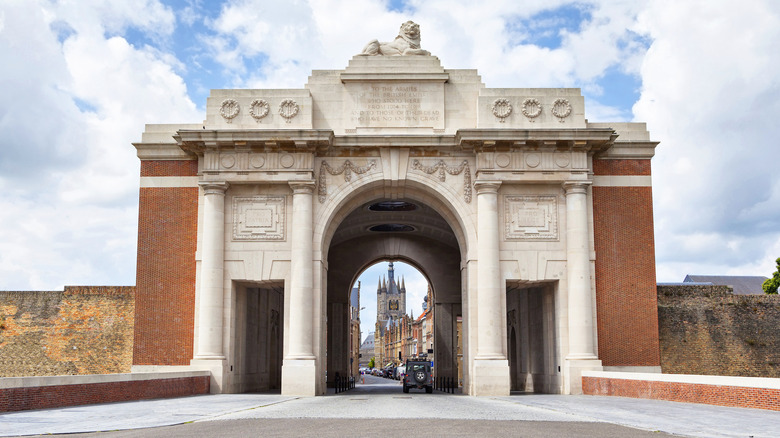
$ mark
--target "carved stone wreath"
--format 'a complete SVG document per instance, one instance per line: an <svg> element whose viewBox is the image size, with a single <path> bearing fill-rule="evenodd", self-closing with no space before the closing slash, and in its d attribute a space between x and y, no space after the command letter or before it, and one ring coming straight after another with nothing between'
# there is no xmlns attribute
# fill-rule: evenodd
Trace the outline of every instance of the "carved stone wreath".
<svg viewBox="0 0 780 438"><path fill-rule="evenodd" d="M240 107L237 101L233 99L227 99L222 102L221 106L220 111L221 116L229 123L238 115L240 111Z"/></svg>
<svg viewBox="0 0 780 438"><path fill-rule="evenodd" d="M352 173L359 174L363 174L374 168L376 165L376 160L371 160L367 165L358 167L353 164L350 160L346 160L342 165L334 169L325 161L321 163L318 181L318 198L320 203L323 203L327 197L327 183L326 172L334 176L339 175L343 173L345 182L350 182L352 177Z"/></svg>
<svg viewBox="0 0 780 438"><path fill-rule="evenodd" d="M567 99L559 98L554 101L553 105L551 110L553 115L559 119L559 122L563 123L565 118L571 114L572 108Z"/></svg>
<svg viewBox="0 0 780 438"><path fill-rule="evenodd" d="M522 105L522 114L533 122L532 118L533 119L539 116L542 112L542 107L540 103L536 98L532 98L525 99Z"/></svg>
<svg viewBox="0 0 780 438"><path fill-rule="evenodd" d="M251 102L250 107L250 114L255 120L259 120L265 117L269 114L270 107L267 101L263 99L256 99Z"/></svg>
<svg viewBox="0 0 780 438"><path fill-rule="evenodd" d="M506 117L512 114L512 106L508 99L500 98L495 100L492 106L492 111L494 115L498 118L501 123L504 123Z"/></svg>
<svg viewBox="0 0 780 438"><path fill-rule="evenodd" d="M438 179L442 182L446 182L446 174L457 175L464 172L464 199L466 203L470 203L472 198L472 185L471 181L470 168L467 161L465 160L458 166L449 167L442 159L432 166L424 166L419 160L415 159L412 164L413 169L422 171L430 175L438 172Z"/></svg>
<svg viewBox="0 0 780 438"><path fill-rule="evenodd" d="M285 118L287 123L291 123L291 119L297 115L299 111L299 107L297 103L292 99L285 99L280 102L279 108L279 114L284 118Z"/></svg>

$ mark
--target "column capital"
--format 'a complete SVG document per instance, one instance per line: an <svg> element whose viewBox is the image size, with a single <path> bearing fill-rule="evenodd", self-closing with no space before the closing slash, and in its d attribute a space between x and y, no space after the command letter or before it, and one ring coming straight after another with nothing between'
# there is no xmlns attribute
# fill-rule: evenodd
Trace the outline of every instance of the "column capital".
<svg viewBox="0 0 780 438"><path fill-rule="evenodd" d="M576 193L585 194L587 191L587 187L591 185L593 181L565 181L562 185L567 195L572 194L578 194Z"/></svg>
<svg viewBox="0 0 780 438"><path fill-rule="evenodd" d="M495 180L485 180L479 181L479 180L474 182L474 186L478 195L482 194L497 193L499 188L503 181Z"/></svg>
<svg viewBox="0 0 780 438"><path fill-rule="evenodd" d="M301 181L289 181L288 183L292 190L294 194L313 194L315 183L313 180L305 180Z"/></svg>
<svg viewBox="0 0 780 438"><path fill-rule="evenodd" d="M226 182L222 181L201 181L197 183L204 191L205 195L216 194L220 194L224 195L230 184Z"/></svg>

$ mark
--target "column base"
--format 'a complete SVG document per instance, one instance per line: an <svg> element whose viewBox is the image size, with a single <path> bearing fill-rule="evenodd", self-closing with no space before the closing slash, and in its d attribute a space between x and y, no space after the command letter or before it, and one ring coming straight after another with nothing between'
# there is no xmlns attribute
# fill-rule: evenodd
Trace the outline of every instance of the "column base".
<svg viewBox="0 0 780 438"><path fill-rule="evenodd" d="M210 393L215 394L223 393L224 372L226 367L226 360L217 358L211 359L196 358L190 361L190 369L197 370L206 370L211 372L210 387Z"/></svg>
<svg viewBox="0 0 780 438"><path fill-rule="evenodd" d="M311 359L284 359L282 367L282 387L281 391L282 395L291 396L313 396L317 395L317 375L316 371L315 360Z"/></svg>
<svg viewBox="0 0 780 438"><path fill-rule="evenodd" d="M510 396L510 373L508 360L504 359L496 360L494 359L490 360L474 358L474 374L471 378L473 391L471 395L480 396Z"/></svg>
<svg viewBox="0 0 780 438"><path fill-rule="evenodd" d="M564 362L564 394L577 395L582 394L582 371L589 370L600 371L603 369L601 360L597 358L566 358Z"/></svg>

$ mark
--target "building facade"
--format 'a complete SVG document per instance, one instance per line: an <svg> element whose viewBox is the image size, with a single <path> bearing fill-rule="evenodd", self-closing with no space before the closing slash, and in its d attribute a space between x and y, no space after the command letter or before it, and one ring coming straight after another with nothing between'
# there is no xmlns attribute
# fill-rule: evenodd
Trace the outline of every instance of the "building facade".
<svg viewBox="0 0 780 438"><path fill-rule="evenodd" d="M359 376L359 371L361 352L360 310L361 312L360 299L360 292L361 284L358 280L357 287L352 288L350 296L350 304L349 308L350 320L350 356L350 376L353 377Z"/></svg>
<svg viewBox="0 0 780 438"><path fill-rule="evenodd" d="M567 394L581 392L581 370L606 369L660 371L658 335L650 161L656 148L643 123L595 123L585 119L585 102L578 88L486 88L476 70L444 69L438 59L421 49L406 49L396 56L385 55L381 44L354 57L344 70L315 70L301 89L212 90L203 122L175 125L147 125L141 141L135 144L141 163L139 229L133 370L184 367L211 370L213 392L245 392L280 386L285 395L324 395L328 376L349 374L350 344L349 292L360 271L380 260L401 260L415 266L428 277L434 298L433 347L438 375L453 375L458 367L458 319L462 321L463 392L474 395L508 395L512 387ZM405 23L401 31L414 33L414 26Z"/></svg>

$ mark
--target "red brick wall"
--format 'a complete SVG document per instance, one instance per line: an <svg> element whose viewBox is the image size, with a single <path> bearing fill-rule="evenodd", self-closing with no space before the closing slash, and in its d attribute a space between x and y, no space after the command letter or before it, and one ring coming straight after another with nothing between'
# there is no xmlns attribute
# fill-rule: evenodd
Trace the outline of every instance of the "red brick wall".
<svg viewBox="0 0 780 438"><path fill-rule="evenodd" d="M144 380L50 386L6 388L0 390L0 412L42 409L90 404L177 397L209 393L210 376L198 376L166 379Z"/></svg>
<svg viewBox="0 0 780 438"><path fill-rule="evenodd" d="M133 365L188 365L193 353L194 308L196 272L195 257L197 234L198 188L140 188L139 231L137 266L136 300ZM197 174L197 163L193 161L144 161L141 166L143 175L163 176L163 172L169 172L167 176L193 176Z"/></svg>
<svg viewBox="0 0 780 438"><path fill-rule="evenodd" d="M593 159L593 169L595 175L609 175L616 176L625 175L623 176L636 175L647 176L651 175L651 164L650 160L627 159L621 160L605 160Z"/></svg>
<svg viewBox="0 0 780 438"><path fill-rule="evenodd" d="M768 388L738 387L675 382L666 382L639 380L615 379L600 377L582 377L583 394L590 395L615 396L648 399L656 399L681 402L698 403L725 406L765 409L780 411L780 390Z"/></svg>
<svg viewBox="0 0 780 438"><path fill-rule="evenodd" d="M141 177L181 176L197 176L197 168L198 162L195 160L150 160L150 161L141 161Z"/></svg>
<svg viewBox="0 0 780 438"><path fill-rule="evenodd" d="M594 242L596 257L596 295L599 356L604 366L660 366L657 309L652 195L652 187L593 187ZM650 160L594 160L594 172L598 175L649 175Z"/></svg>

